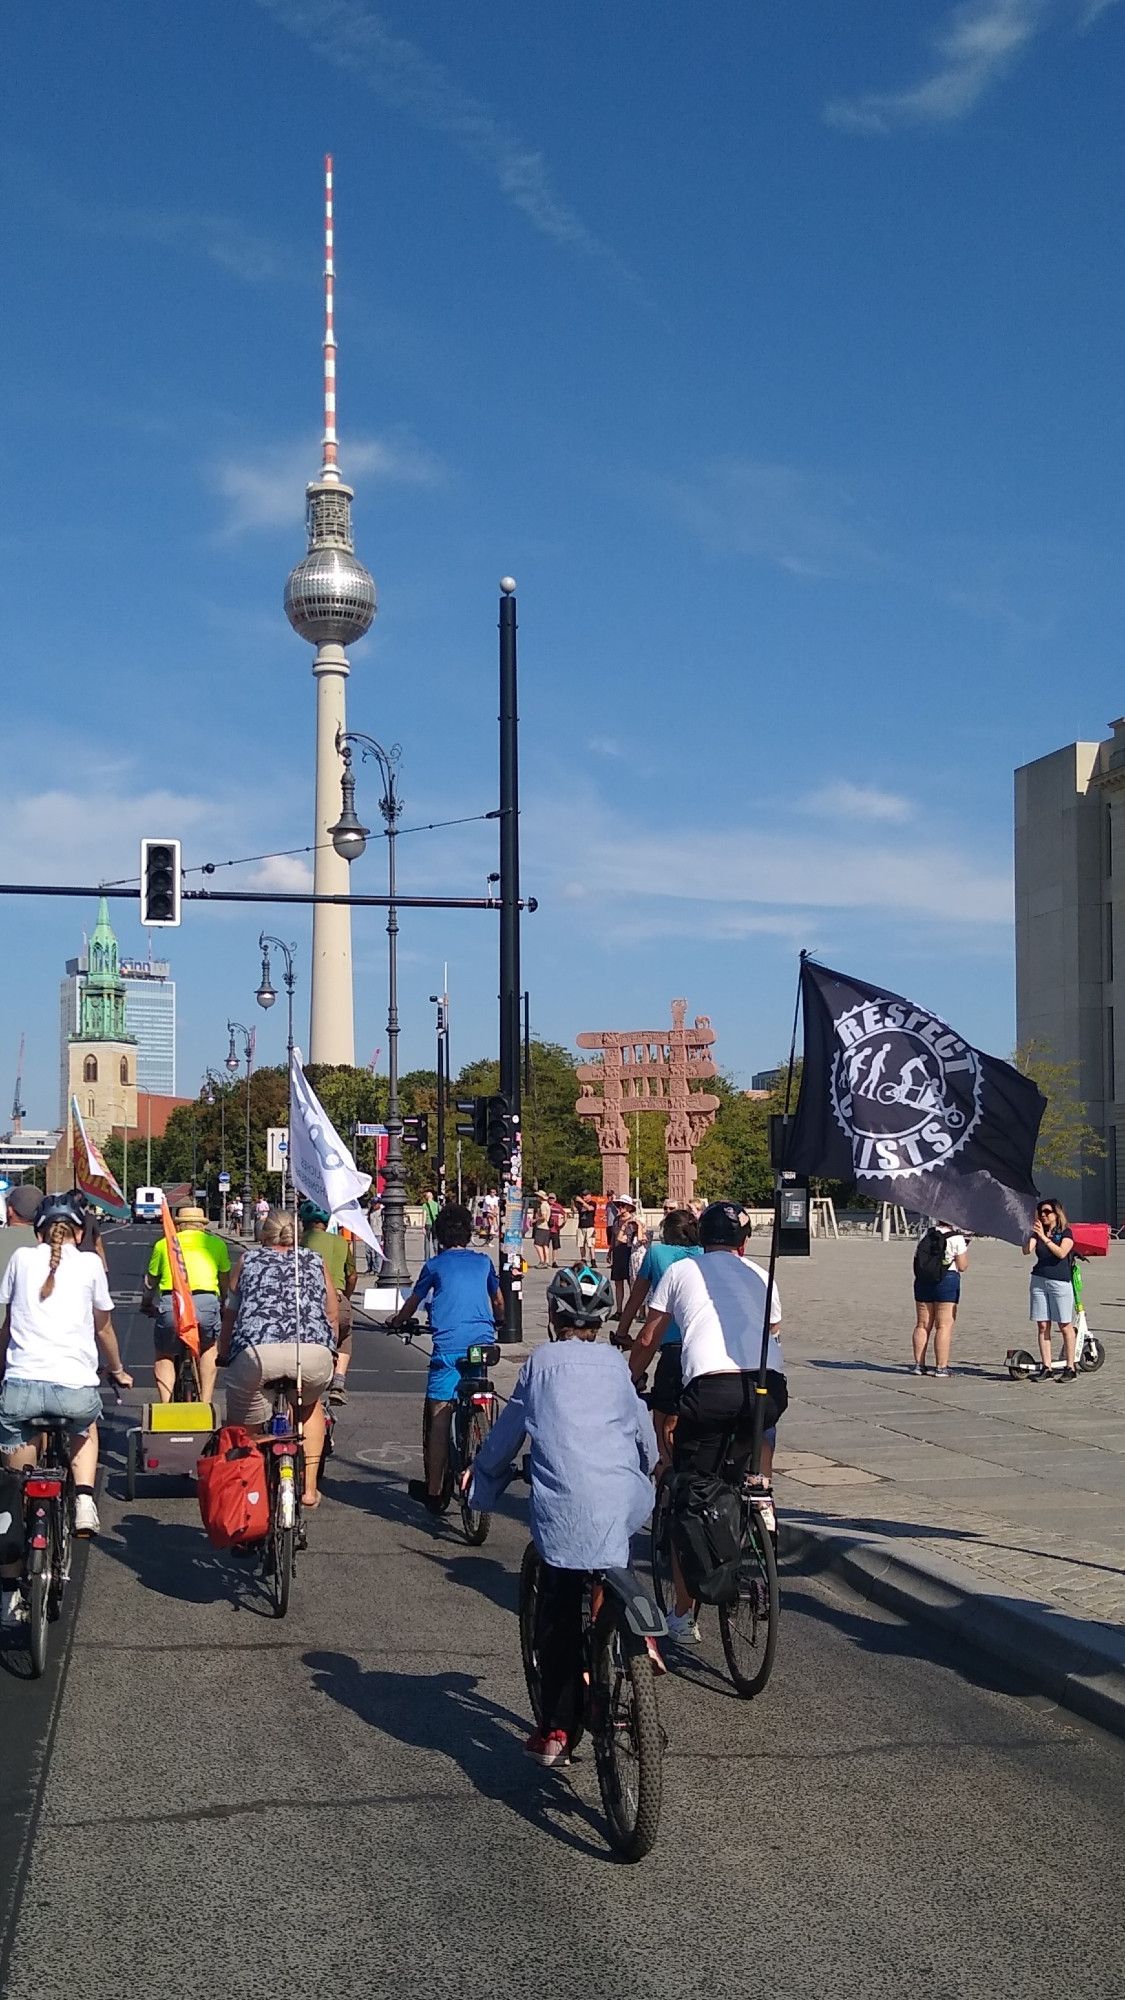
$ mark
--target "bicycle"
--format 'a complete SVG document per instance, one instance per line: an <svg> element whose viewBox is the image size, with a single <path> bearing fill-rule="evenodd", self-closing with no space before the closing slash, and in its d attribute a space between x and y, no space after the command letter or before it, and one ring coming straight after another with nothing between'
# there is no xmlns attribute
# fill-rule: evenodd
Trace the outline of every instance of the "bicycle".
<svg viewBox="0 0 1125 2000"><path fill-rule="evenodd" d="M628 1568L591 1571L583 1581L581 1661L578 1720L569 1742L571 1755L585 1731L591 1736L600 1791L613 1847L628 1861L639 1861L652 1850L658 1830L662 1795L662 1762L665 1743L647 1640L667 1636L663 1611L652 1604L640 1580ZM542 1562L533 1542L528 1544L521 1564L519 1606L521 1652L530 1705L539 1729L544 1724L536 1630Z"/></svg>
<svg viewBox="0 0 1125 2000"><path fill-rule="evenodd" d="M770 1677L776 1650L780 1608L778 1574L773 1538L761 1515L760 1505L767 1497L766 1489L752 1487L747 1473L737 1487L740 1509L740 1554L737 1597L717 1607L722 1647L732 1682L739 1696L749 1700L761 1692ZM662 1612L667 1613L674 1605L671 1527L675 1472L668 1469L660 1481L652 1514L650 1560L655 1596ZM730 1454L733 1439L729 1437L723 1448L722 1478L733 1487L735 1480ZM696 1616L700 1608L698 1600L693 1607Z"/></svg>
<svg viewBox="0 0 1125 2000"><path fill-rule="evenodd" d="M263 1551L262 1576L270 1583L275 1617L284 1618L288 1613L297 1554L307 1546L303 1518L304 1454L301 1432L293 1429L290 1396L296 1385L284 1380L276 1383L273 1409L266 1434L257 1440L263 1453L269 1503L269 1527Z"/></svg>
<svg viewBox="0 0 1125 2000"><path fill-rule="evenodd" d="M465 1537L472 1547L482 1545L491 1529L492 1513L472 1508L461 1488L464 1473L469 1470L496 1421L498 1398L488 1371L498 1363L502 1354L497 1342L474 1343L456 1364L459 1379L457 1394L451 1418L448 1462L442 1488L443 1512L457 1492ZM401 1338L406 1346L430 1330L417 1319L384 1330Z"/></svg>
<svg viewBox="0 0 1125 2000"><path fill-rule="evenodd" d="M70 1578L75 1528L75 1487L70 1463L69 1440L65 1426L47 1426L45 1451L37 1464L23 1470L24 1550L20 1587L27 1606L27 1631L32 1675L41 1678L46 1668L48 1626L60 1617L64 1593Z"/></svg>
<svg viewBox="0 0 1125 2000"><path fill-rule="evenodd" d="M457 1398L451 1420L448 1478L452 1490L460 1494L460 1509L464 1534L470 1545L479 1546L486 1540L492 1523L491 1513L470 1507L467 1492L461 1492L462 1475L469 1470L496 1421L497 1395L487 1372L500 1361L500 1347L496 1342L471 1346L465 1356L456 1363L459 1379Z"/></svg>

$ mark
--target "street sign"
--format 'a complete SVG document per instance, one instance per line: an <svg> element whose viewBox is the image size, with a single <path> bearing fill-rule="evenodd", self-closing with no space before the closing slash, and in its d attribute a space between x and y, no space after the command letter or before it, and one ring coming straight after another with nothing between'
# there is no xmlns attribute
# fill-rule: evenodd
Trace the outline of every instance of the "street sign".
<svg viewBox="0 0 1125 2000"><path fill-rule="evenodd" d="M353 1136L357 1138L375 1138L383 1136L386 1131L386 1127L379 1123L357 1123L353 1128Z"/></svg>
<svg viewBox="0 0 1125 2000"><path fill-rule="evenodd" d="M221 1172L218 1177L218 1188L220 1193L225 1193L229 1192L231 1185L231 1175L227 1172Z"/></svg>
<svg viewBox="0 0 1125 2000"><path fill-rule="evenodd" d="M267 1170L272 1173L281 1173L288 1157L289 1143L288 1127L267 1129Z"/></svg>

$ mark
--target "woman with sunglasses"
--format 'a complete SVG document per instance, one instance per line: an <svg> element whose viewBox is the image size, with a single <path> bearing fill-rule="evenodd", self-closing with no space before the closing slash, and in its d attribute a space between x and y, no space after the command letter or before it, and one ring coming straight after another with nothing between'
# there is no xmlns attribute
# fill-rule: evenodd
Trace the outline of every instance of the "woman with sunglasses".
<svg viewBox="0 0 1125 2000"><path fill-rule="evenodd" d="M1024 1254L1035 1256L1030 1285L1030 1318L1037 1322L1041 1365L1036 1380L1053 1379L1052 1358L1052 1326L1058 1324L1062 1338L1064 1365L1059 1379L1066 1381L1076 1380L1075 1351L1074 1297L1072 1280L1074 1241L1064 1209L1055 1201L1043 1200L1038 1203L1033 1230L1024 1247Z"/></svg>

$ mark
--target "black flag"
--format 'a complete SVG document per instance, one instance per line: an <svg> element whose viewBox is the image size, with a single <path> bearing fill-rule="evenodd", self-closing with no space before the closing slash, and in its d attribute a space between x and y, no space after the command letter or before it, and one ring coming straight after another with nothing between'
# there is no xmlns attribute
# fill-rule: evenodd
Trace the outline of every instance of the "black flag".
<svg viewBox="0 0 1125 2000"><path fill-rule="evenodd" d="M1021 1243L1031 1234L1035 1201L1032 1166L1045 1100L1036 1085L1009 1064L976 1050L933 1014L906 999L805 960L801 968L805 1058L799 1100L785 1150L785 1167L800 1173L852 1182L871 1199L899 1204L981 1234Z"/></svg>

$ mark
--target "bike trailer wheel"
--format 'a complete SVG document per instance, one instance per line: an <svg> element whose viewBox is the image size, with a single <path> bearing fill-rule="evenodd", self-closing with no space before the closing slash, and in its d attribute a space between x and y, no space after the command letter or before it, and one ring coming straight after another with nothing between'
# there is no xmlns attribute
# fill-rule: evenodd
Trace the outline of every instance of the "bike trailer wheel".
<svg viewBox="0 0 1125 2000"><path fill-rule="evenodd" d="M779 1590L775 1554L771 1537L762 1524L755 1509L749 1509L739 1570L737 1600L719 1606L719 1622L723 1649L733 1685L740 1696L749 1700L759 1693L769 1679L776 1648L779 1618Z"/></svg>
<svg viewBox="0 0 1125 2000"><path fill-rule="evenodd" d="M136 1498L138 1477L142 1450L142 1433L135 1429L129 1432L126 1447L126 1461L125 1490L127 1499L131 1501Z"/></svg>
<svg viewBox="0 0 1125 2000"><path fill-rule="evenodd" d="M1080 1361L1078 1365L1081 1372L1095 1372L1104 1365L1105 1355L1104 1343L1094 1335L1088 1334Z"/></svg>
<svg viewBox="0 0 1125 2000"><path fill-rule="evenodd" d="M600 1790L614 1850L631 1863L646 1857L656 1841L661 1807L664 1736L660 1721L652 1667L645 1644L630 1631L623 1617L601 1617L594 1642L590 1721Z"/></svg>

